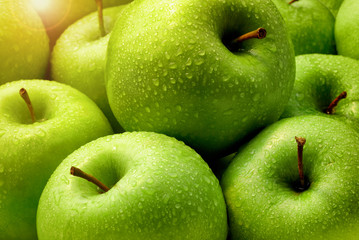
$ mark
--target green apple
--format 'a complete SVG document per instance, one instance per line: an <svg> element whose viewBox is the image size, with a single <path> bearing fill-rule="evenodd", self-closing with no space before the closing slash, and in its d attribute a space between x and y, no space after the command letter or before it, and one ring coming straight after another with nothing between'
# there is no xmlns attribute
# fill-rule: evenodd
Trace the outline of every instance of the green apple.
<svg viewBox="0 0 359 240"><path fill-rule="evenodd" d="M307 115L290 118L279 121L265 129L253 139L238 154L224 173L221 183L228 209L230 236L234 239L272 239L291 240L295 239L308 240L336 240L340 239L351 240L359 239L359 176L358 172L359 166L359 134L353 129L338 121L324 117ZM302 150L297 152L296 136L305 138L306 142ZM300 177L300 172L303 173L303 188L299 182ZM301 161L302 168L297 167Z"/></svg>
<svg viewBox="0 0 359 240"><path fill-rule="evenodd" d="M158 240L162 239L185 240L225 240L227 235L227 220L226 207L221 189L218 180L200 156L192 149L176 139L160 134L148 132L128 132L101 138L85 145L66 158L55 171L49 180L41 196L37 214L37 227L39 240L54 239L89 239ZM88 181L70 175L71 166L77 167L94 177L110 190L104 192Z"/></svg>
<svg viewBox="0 0 359 240"><path fill-rule="evenodd" d="M48 179L60 162L76 149L88 142L106 135L112 134L111 128L107 120L95 103L82 93L64 84L43 80L25 80L21 81L14 81L0 86L0 234L0 239L36 239L36 214L38 202L42 191ZM31 104L29 109L33 109L33 115L29 112L24 101L19 94L21 88L26 88Z"/></svg>
<svg viewBox="0 0 359 240"><path fill-rule="evenodd" d="M22 79L44 78L48 62L49 54L49 40L40 18L34 9L24 0L1 0L0 5L0 85L10 81Z"/></svg>
<svg viewBox="0 0 359 240"><path fill-rule="evenodd" d="M325 6L318 0L299 0L292 2L289 0L272 0L275 4L286 22L289 34L293 43L295 54L298 55L312 53L323 53L332 54L336 53L334 35L334 24L335 20L333 16L326 6Z"/></svg>
<svg viewBox="0 0 359 240"><path fill-rule="evenodd" d="M336 41L338 54L354 58L359 60L359 48L358 50L359 42L359 1L355 0L345 0L341 6L339 10L335 24L335 39Z"/></svg>
<svg viewBox="0 0 359 240"><path fill-rule="evenodd" d="M270 0L256 1L246 1L228 0L224 1L202 0L138 0L129 5L117 21L109 40L106 70L106 85L110 106L115 116L123 128L128 131L140 130L153 131L176 137L195 149L205 158L219 156L233 151L244 137L277 120L284 108L293 86L295 70L294 53L283 20L274 4ZM263 39L251 39L241 42L236 49L232 49L232 40L260 27L260 36L266 29L267 37Z"/></svg>
<svg viewBox="0 0 359 240"><path fill-rule="evenodd" d="M53 50L51 60L51 75L54 80L67 84L81 91L91 98L101 109L109 120L115 132L122 132L123 130L113 115L109 105L106 92L104 72L106 53L108 42L114 22L122 12L125 6L120 6L109 8L104 10L104 14L105 36L101 35L99 24L98 14L95 12L81 19L69 27L59 38Z"/></svg>
<svg viewBox="0 0 359 240"><path fill-rule="evenodd" d="M47 30L48 34L50 38L50 45L54 46L56 41L66 28L79 19L97 10L95 0L26 0L30 1L41 17ZM131 0L103 0L103 7L109 7L123 4L133 1Z"/></svg>
<svg viewBox="0 0 359 240"><path fill-rule="evenodd" d="M319 0L330 10L334 17L336 17L339 9L341 5L344 0Z"/></svg>
<svg viewBox="0 0 359 240"><path fill-rule="evenodd" d="M359 70L359 61L350 58L337 55L317 54L309 54L296 57L296 79L292 95L284 112L282 118L290 117L300 115L319 115L326 116L350 123L351 125L359 130L359 86L358 82ZM347 97L338 102L332 113L327 114L327 109L342 92L346 92Z"/></svg>

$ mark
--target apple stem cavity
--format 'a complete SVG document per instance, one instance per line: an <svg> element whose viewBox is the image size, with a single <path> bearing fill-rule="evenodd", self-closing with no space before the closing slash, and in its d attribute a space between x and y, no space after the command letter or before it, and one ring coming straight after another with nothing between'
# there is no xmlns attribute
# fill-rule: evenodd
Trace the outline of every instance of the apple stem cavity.
<svg viewBox="0 0 359 240"><path fill-rule="evenodd" d="M258 39L262 39L266 37L266 33L267 33L265 29L263 28L259 28L255 30L242 35L232 41L232 44L237 44L241 42L245 41L249 39L257 38Z"/></svg>
<svg viewBox="0 0 359 240"><path fill-rule="evenodd" d="M101 37L104 37L106 34L104 25L103 12L103 4L102 0L95 0L97 5L98 12L99 26Z"/></svg>
<svg viewBox="0 0 359 240"><path fill-rule="evenodd" d="M293 3L299 1L297 0L292 0L287 4L291 5Z"/></svg>
<svg viewBox="0 0 359 240"><path fill-rule="evenodd" d="M340 100L341 100L347 97L347 93L348 92L344 91L341 93L333 100L325 111L326 114L333 114L334 112L334 108L336 107Z"/></svg>
<svg viewBox="0 0 359 240"><path fill-rule="evenodd" d="M106 192L110 189L108 187L101 182L96 178L95 177L84 172L78 168L72 166L70 170L70 174L74 176L75 176L88 180L88 181L93 183L105 192Z"/></svg>
<svg viewBox="0 0 359 240"><path fill-rule="evenodd" d="M305 181L303 169L303 147L306 142L306 139L302 137L299 137L295 136L295 139L297 143L297 150L298 162L298 166L300 181L300 187L297 189L301 190L304 190L306 186Z"/></svg>
<svg viewBox="0 0 359 240"><path fill-rule="evenodd" d="M34 124L36 121L36 119L32 104L27 91L25 88L21 88L19 91L20 96L21 96L27 105L28 108L33 122Z"/></svg>

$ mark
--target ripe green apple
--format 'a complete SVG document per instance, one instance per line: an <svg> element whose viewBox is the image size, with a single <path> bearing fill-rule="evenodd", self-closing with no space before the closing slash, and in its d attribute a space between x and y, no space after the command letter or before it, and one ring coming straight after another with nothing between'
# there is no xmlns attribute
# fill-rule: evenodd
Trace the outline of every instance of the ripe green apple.
<svg viewBox="0 0 359 240"><path fill-rule="evenodd" d="M235 239L272 239L291 240L295 239L308 240L336 240L340 239L351 240L359 239L359 173L359 135L357 131L338 121L324 117L307 115L283 119L265 129L253 139L238 154L224 173L221 183L228 209L230 235ZM295 140L295 136L300 136L306 139L302 154L303 174L305 180L303 189L300 189L298 163L297 156L299 152Z"/></svg>
<svg viewBox="0 0 359 240"><path fill-rule="evenodd" d="M335 39L336 41L338 54L354 58L359 60L359 48L358 50L359 42L359 1L355 0L345 0L342 4L339 10L335 24Z"/></svg>
<svg viewBox="0 0 359 240"><path fill-rule="evenodd" d="M60 162L76 149L88 142L95 139L112 133L111 127L103 114L93 101L83 94L76 90L63 84L44 80L25 80L21 81L14 81L0 86L0 212L0 239L36 239L36 212L41 193L48 179ZM24 101L19 94L20 88L25 88L32 103L35 119L34 123Z"/></svg>
<svg viewBox="0 0 359 240"><path fill-rule="evenodd" d="M349 123L359 130L359 105L358 101L359 95L359 86L358 82L359 70L359 62L351 58L337 55L317 54L309 54L296 57L296 79L292 95L284 112L282 118L290 117L300 115L319 115L337 119ZM334 109L334 113L330 114L326 113L326 110L333 101L344 91L347 93L347 97L341 100Z"/></svg>
<svg viewBox="0 0 359 240"><path fill-rule="evenodd" d="M81 19L69 27L59 38L53 50L51 60L51 75L54 80L67 84L81 91L91 98L100 108L109 120L115 132L124 132L113 115L108 102L105 85L105 79L104 72L107 46L113 25L115 21L121 13L125 5L121 6L109 8L104 10L104 20L106 35L102 36L100 32L98 14L95 12Z"/></svg>
<svg viewBox="0 0 359 240"><path fill-rule="evenodd" d="M41 17L47 30L48 34L50 38L50 42L51 46L55 45L56 41L66 28L79 19L91 13L92 12L96 11L96 5L95 0L26 0L30 1ZM131 0L103 0L104 7L109 7L123 4L133 1Z"/></svg>
<svg viewBox="0 0 359 240"><path fill-rule="evenodd" d="M110 37L107 55L106 76L106 85L110 106L115 116L123 128L128 131L141 130L158 132L175 137L192 147L205 158L223 155L237 149L236 145L246 136L278 119L288 99L293 85L295 70L294 53L283 20L274 4L270 0L256 1L246 1L228 0L224 1L202 0L139 0L130 4L119 18ZM267 37L263 39L250 39L241 43L239 48L230 50L229 43L236 38L258 28L267 29Z"/></svg>
<svg viewBox="0 0 359 240"><path fill-rule="evenodd" d="M300 0L290 3L290 0L272 0L275 4L286 22L289 34L293 43L295 54L298 55L312 53L321 53L332 54L336 53L334 35L334 24L335 20L332 14L327 7L322 4L319 0Z"/></svg>
<svg viewBox="0 0 359 240"><path fill-rule="evenodd" d="M1 0L0 5L0 85L10 81L22 79L44 78L48 62L49 54L49 40L40 18L34 9L24 0Z"/></svg>
<svg viewBox="0 0 359 240"><path fill-rule="evenodd" d="M39 240L54 239L90 239L157 240L162 239L185 240L225 240L227 235L227 220L226 207L221 189L218 180L200 156L192 149L176 139L160 134L148 132L128 132L120 134L104 137L85 145L66 158L55 171L49 180L41 196L37 214L37 227ZM92 175L110 189L106 192L102 192L96 185L78 177L70 176L70 170L72 166L78 167L88 174Z"/></svg>
<svg viewBox="0 0 359 240"><path fill-rule="evenodd" d="M339 9L341 5L344 0L319 0L330 10L334 17L336 17Z"/></svg>

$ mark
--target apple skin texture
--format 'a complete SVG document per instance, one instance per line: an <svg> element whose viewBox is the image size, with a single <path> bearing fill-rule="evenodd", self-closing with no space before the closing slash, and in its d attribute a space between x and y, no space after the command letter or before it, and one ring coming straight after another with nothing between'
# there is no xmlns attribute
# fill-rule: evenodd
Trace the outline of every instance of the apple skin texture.
<svg viewBox="0 0 359 240"><path fill-rule="evenodd" d="M97 10L97 6L94 0L41 0L45 2L50 2L47 8L36 8L43 21L48 33L50 38L51 46L55 45L56 41L64 31L66 29L77 20ZM131 0L103 0L103 4L104 8L125 4L131 2ZM39 0L26 0L29 1L41 1ZM36 4L33 5L36 6Z"/></svg>
<svg viewBox="0 0 359 240"><path fill-rule="evenodd" d="M336 240L340 239L353 240L358 239L359 231L359 177L358 173L359 163L359 134L354 130L338 121L320 116L300 116L281 120L265 129L253 139L249 143L235 158L225 172L222 178L221 183L228 209L230 234L233 239L255 239L310 240L317 239ZM294 137L299 136L306 138L303 154L304 175L308 178L311 184L307 190L300 193L293 190L292 183L299 179L297 155L297 144Z"/></svg>
<svg viewBox="0 0 359 240"><path fill-rule="evenodd" d="M334 17L336 17L338 13L338 11L341 5L344 0L319 0L330 10Z"/></svg>
<svg viewBox="0 0 359 240"><path fill-rule="evenodd" d="M138 239L155 240L169 239L178 240L188 239L193 240L225 240L227 235L227 217L224 199L218 180L200 156L192 149L176 139L160 134L148 132L128 132L101 138L83 146L65 159L58 167L49 180L42 194L39 205L37 217L37 225L39 240L54 239L92 239L96 240L101 239L134 240ZM92 175L111 188L107 193L99 194L97 186L81 178L69 175L71 166L75 166Z"/></svg>
<svg viewBox="0 0 359 240"><path fill-rule="evenodd" d="M283 17L286 23L289 34L293 44L296 55L315 53L336 54L334 35L334 25L335 19L329 9L319 1L315 0L300 0L291 4L288 4L289 0L272 0L275 4Z"/></svg>
<svg viewBox="0 0 359 240"><path fill-rule="evenodd" d="M239 143L245 136L277 120L281 114L288 99L293 85L295 70L294 53L281 16L273 3L266 0L249 4L245 1L229 0L224 1L202 0L136 0L128 6L116 23L109 41L106 70L107 92L112 111L123 128L128 131L153 131L176 137L195 149L205 158L221 156L236 150ZM223 36L233 34L233 38L254 30L260 27L267 29L267 37L263 39L249 39L242 44L243 51L231 53L222 42Z"/></svg>
<svg viewBox="0 0 359 240"><path fill-rule="evenodd" d="M18 0L2 0L0 3L0 48L0 85L12 81L21 79L44 78L49 56L49 40L44 27L40 18L36 12L26 1Z"/></svg>
<svg viewBox="0 0 359 240"><path fill-rule="evenodd" d="M359 1L355 0L345 0L341 6L339 10L335 24L335 39L337 44L337 48L338 54L350 57L359 60L359 51L358 47L359 45L359 36L358 38L359 30Z"/></svg>
<svg viewBox="0 0 359 240"><path fill-rule="evenodd" d="M103 37L100 36L98 17L98 13L94 12L78 21L72 25L60 36L53 50L51 61L52 68L51 73L53 80L67 84L81 91L91 98L100 108L109 120L115 132L123 132L122 128L118 123L111 110L108 101L106 92L104 72L107 46L110 35L110 33ZM123 10L124 6L109 8L103 11L105 28L108 33L112 30L115 21Z"/></svg>
<svg viewBox="0 0 359 240"><path fill-rule="evenodd" d="M296 56L296 79L290 100L281 118L285 118L300 115L318 115L336 119L348 123L359 131L359 88L358 84L359 68L359 61L346 57L337 55L315 54ZM334 114L329 115L323 112L338 95L343 91L347 91L347 97L341 100L335 108Z"/></svg>
<svg viewBox="0 0 359 240"><path fill-rule="evenodd" d="M41 193L48 179L60 162L76 149L88 142L103 136L113 133L107 120L101 111L88 97L76 90L63 84L42 80L25 80L23 81L16 81L0 86L0 206L0 239L36 239L36 212ZM26 89L32 102L34 111L38 119L47 119L33 123L25 102L19 95L19 90L24 87Z"/></svg>

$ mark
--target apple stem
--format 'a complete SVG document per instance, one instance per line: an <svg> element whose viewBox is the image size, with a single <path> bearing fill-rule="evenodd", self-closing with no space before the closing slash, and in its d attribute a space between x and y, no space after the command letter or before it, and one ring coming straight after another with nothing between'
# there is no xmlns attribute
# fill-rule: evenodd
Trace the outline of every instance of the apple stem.
<svg viewBox="0 0 359 240"><path fill-rule="evenodd" d="M299 174L301 187L304 189L305 187L305 182L303 170L303 147L306 142L306 139L302 137L299 137L295 136L295 139L297 143L298 166Z"/></svg>
<svg viewBox="0 0 359 240"><path fill-rule="evenodd" d="M291 4L299 0L292 0L287 4Z"/></svg>
<svg viewBox="0 0 359 240"><path fill-rule="evenodd" d="M325 113L329 114L333 114L334 110L334 109L337 105L341 99L343 99L347 97L347 93L348 92L344 91L341 93L333 100L325 111Z"/></svg>
<svg viewBox="0 0 359 240"><path fill-rule="evenodd" d="M20 96L24 99L25 103L26 103L30 113L33 123L36 122L36 119L32 104L28 94L25 88L21 88L19 91Z"/></svg>
<svg viewBox="0 0 359 240"><path fill-rule="evenodd" d="M106 192L110 189L108 187L101 182L96 178L91 175L88 174L84 172L78 168L72 166L70 170L70 174L74 176L80 177L89 181L90 182L94 183L96 185L105 192Z"/></svg>
<svg viewBox="0 0 359 240"><path fill-rule="evenodd" d="M246 40L254 38L261 39L265 38L266 36L266 30L263 28L259 28L255 30L242 35L232 41L232 44L234 44L242 42Z"/></svg>
<svg viewBox="0 0 359 240"><path fill-rule="evenodd" d="M103 4L102 0L95 0L97 5L98 13L99 24L100 32L100 33L103 38L106 34L104 25L103 12Z"/></svg>

